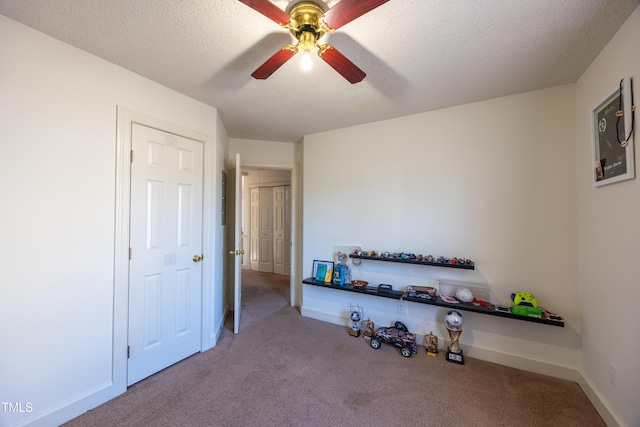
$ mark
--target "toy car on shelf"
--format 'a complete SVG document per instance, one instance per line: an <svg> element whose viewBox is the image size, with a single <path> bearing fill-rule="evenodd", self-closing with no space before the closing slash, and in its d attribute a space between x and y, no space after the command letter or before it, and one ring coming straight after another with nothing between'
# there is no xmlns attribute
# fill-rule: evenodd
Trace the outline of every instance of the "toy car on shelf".
<svg viewBox="0 0 640 427"><path fill-rule="evenodd" d="M382 343L389 344L400 348L402 356L406 357L410 357L417 352L416 337L414 333L410 333L407 327L402 322L396 321L393 327L382 327L377 330L374 336L371 337L370 344L372 348L377 349L381 347Z"/></svg>

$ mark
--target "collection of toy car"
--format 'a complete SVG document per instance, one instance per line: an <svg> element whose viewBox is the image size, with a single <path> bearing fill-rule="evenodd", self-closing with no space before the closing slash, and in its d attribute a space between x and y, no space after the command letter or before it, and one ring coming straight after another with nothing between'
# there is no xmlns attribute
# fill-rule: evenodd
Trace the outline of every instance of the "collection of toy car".
<svg viewBox="0 0 640 427"><path fill-rule="evenodd" d="M358 257L367 258L397 259L410 260L414 260L427 263L435 263L457 265L473 265L473 261L467 258L450 257L429 255L425 256L421 254L407 253L403 252L397 253L392 253L387 251L381 252L356 249L352 254Z"/></svg>

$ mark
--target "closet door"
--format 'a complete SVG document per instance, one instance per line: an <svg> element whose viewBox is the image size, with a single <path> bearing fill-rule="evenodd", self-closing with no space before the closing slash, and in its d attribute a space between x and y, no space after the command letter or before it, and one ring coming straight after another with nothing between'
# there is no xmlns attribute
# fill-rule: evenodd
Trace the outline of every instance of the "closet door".
<svg viewBox="0 0 640 427"><path fill-rule="evenodd" d="M259 188L252 188L250 191L250 261L250 270L259 271L259 260L260 256L259 251L260 232L259 225L260 214L259 207Z"/></svg>
<svg viewBox="0 0 640 427"><path fill-rule="evenodd" d="M264 272L269 272L273 273L273 218L272 214L273 206L273 188L260 188L259 193L259 271Z"/></svg>
<svg viewBox="0 0 640 427"><path fill-rule="evenodd" d="M291 235L291 186L285 186L284 189L284 238L285 244L284 248L285 260L285 275L290 275L291 269L291 250L292 246Z"/></svg>
<svg viewBox="0 0 640 427"><path fill-rule="evenodd" d="M285 187L283 186L273 188L273 240L274 244L273 248L274 260L274 273L285 275L286 273L286 248L285 231L286 227L285 222Z"/></svg>

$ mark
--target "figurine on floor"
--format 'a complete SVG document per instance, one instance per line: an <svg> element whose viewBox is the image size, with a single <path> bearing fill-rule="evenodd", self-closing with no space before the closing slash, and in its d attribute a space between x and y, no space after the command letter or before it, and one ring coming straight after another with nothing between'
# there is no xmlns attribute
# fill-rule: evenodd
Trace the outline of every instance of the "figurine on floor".
<svg viewBox="0 0 640 427"><path fill-rule="evenodd" d="M375 327L374 322L373 322L368 318L364 323L365 323L365 325L363 333L363 337L365 338L369 338L369 339L375 335Z"/></svg>
<svg viewBox="0 0 640 427"><path fill-rule="evenodd" d="M434 358L437 354L438 352L438 337L432 334L431 330L429 334L430 335L425 336L425 340L427 344L426 347L426 351L429 356L433 356Z"/></svg>

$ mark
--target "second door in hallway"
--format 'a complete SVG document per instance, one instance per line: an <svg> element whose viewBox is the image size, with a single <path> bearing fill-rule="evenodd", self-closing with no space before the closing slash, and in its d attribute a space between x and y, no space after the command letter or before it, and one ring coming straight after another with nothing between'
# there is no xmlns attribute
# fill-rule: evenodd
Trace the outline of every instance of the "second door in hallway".
<svg viewBox="0 0 640 427"><path fill-rule="evenodd" d="M251 201L250 212L251 234L250 239L251 269L263 272L270 272L289 276L290 266L290 230L291 226L290 219L290 186L279 186L277 187L268 187L252 188L250 193Z"/></svg>

